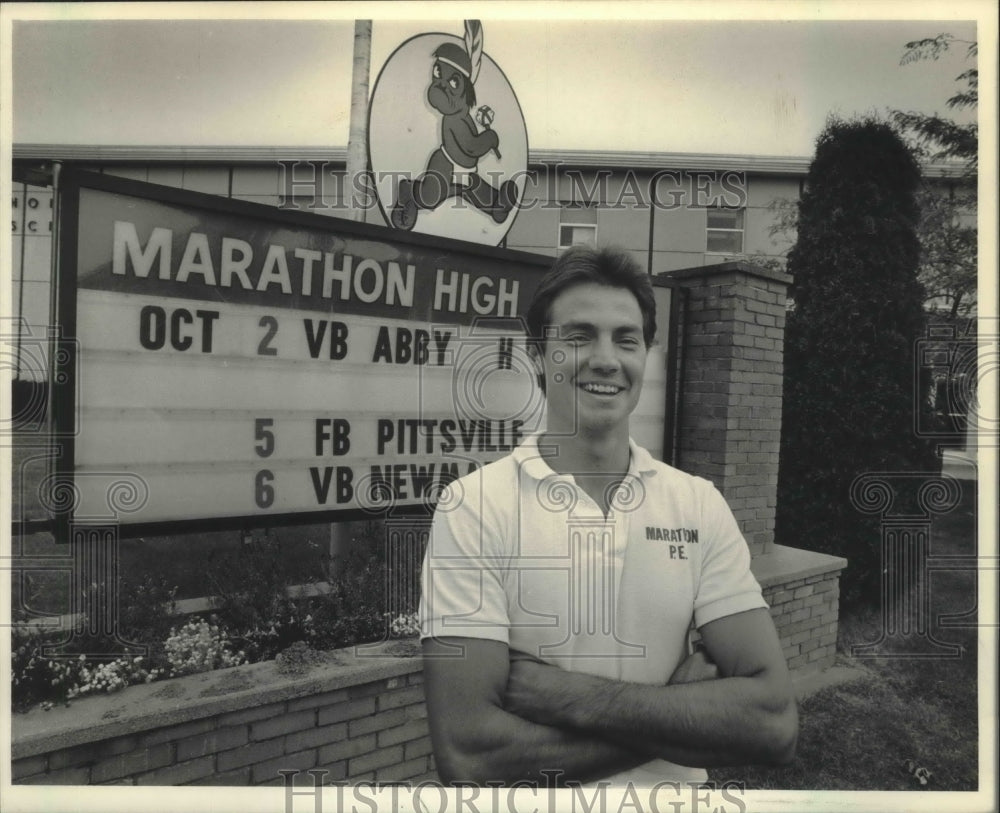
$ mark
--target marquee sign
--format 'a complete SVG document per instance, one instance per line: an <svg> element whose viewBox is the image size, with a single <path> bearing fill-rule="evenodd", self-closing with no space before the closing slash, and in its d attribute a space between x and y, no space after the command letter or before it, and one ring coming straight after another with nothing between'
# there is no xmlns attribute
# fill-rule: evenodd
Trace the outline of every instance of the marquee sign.
<svg viewBox="0 0 1000 813"><path fill-rule="evenodd" d="M525 434L540 428L545 406L526 353L520 317L551 258L413 235L310 213L295 212L99 175L69 172L64 174L61 226L60 316L64 335L76 338L75 380L56 385L57 428L67 441L60 474L73 483L74 503L66 512L77 520L106 515L110 487L127 482L128 500L119 499L117 520L127 531L151 533L154 526L241 527L384 513L390 508L433 504L447 483L511 451ZM663 391L654 372L644 411L649 427L663 429ZM652 366L663 376L663 354Z"/></svg>

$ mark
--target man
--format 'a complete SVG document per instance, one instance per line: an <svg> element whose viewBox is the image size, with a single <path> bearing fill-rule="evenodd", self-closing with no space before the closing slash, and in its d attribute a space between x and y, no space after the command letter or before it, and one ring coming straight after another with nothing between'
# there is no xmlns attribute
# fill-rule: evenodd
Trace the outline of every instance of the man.
<svg viewBox="0 0 1000 813"><path fill-rule="evenodd" d="M546 397L546 427L507 456L456 482L438 508L424 565L421 610L425 684L431 733L438 770L445 781L486 782L538 781L557 774L560 782L606 780L612 783L704 782L710 765L787 762L795 749L797 714L785 661L765 602L749 569L749 552L728 506L710 483L659 463L629 439L629 420L641 393L647 351L655 333L655 304L649 277L623 252L574 247L563 254L541 283L527 314L530 350ZM688 654L691 624L700 632L700 646Z"/></svg>

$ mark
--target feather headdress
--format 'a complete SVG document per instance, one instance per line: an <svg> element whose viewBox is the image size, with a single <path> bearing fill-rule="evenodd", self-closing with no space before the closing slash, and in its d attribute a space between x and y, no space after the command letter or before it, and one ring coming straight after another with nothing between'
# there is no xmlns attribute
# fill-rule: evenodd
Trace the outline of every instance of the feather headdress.
<svg viewBox="0 0 1000 813"><path fill-rule="evenodd" d="M480 70L483 48L483 39L482 26L480 20L464 20L465 32L464 38L466 50L468 54L471 66L470 81L475 84Z"/></svg>

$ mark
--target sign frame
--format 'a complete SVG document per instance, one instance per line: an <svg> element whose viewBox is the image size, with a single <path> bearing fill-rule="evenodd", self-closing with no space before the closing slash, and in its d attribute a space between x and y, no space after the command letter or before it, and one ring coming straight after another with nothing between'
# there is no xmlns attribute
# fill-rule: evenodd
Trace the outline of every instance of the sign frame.
<svg viewBox="0 0 1000 813"><path fill-rule="evenodd" d="M77 342L80 202L82 189L102 191L151 201L265 222L270 226L296 227L432 250L438 253L511 262L540 274L551 265L552 257L445 238L405 232L308 211L292 210L107 175L67 166L60 175L58 211L59 229L57 246L58 272L53 287L55 310L63 355L59 370L52 369L50 379L53 392L53 426L59 444L52 485L60 494L50 500L56 507L53 517L57 538L67 539L69 526L79 519L75 516L72 495L75 484L79 362ZM172 533L200 532L311 524L342 520L369 519L387 516L427 515L431 506L419 505L391 506L379 512L362 508L325 508L318 510L129 523L122 520L115 521L123 538Z"/></svg>
<svg viewBox="0 0 1000 813"><path fill-rule="evenodd" d="M57 268L53 282L54 310L61 349L58 370L54 361L49 384L52 388L52 423L58 444L52 481L62 498L54 498L51 526L58 542L68 540L73 524L90 518L75 516L76 453L79 363L77 337L81 190L94 190L218 214L247 218L275 226L296 227L397 244L452 255L515 263L523 269L543 273L551 266L554 257L383 227L307 211L285 209L109 175L105 175L66 165L60 174L56 208L58 230L56 246ZM432 504L387 505L384 509L323 507L317 510L130 522L121 518L112 520L121 538L287 526L378 518L425 517L434 511ZM680 287L672 280L650 275L653 286L673 289L670 312L660 316L670 328L661 338L666 344L667 382L664 405L664 459L669 462L674 453L677 413L678 320L681 308Z"/></svg>

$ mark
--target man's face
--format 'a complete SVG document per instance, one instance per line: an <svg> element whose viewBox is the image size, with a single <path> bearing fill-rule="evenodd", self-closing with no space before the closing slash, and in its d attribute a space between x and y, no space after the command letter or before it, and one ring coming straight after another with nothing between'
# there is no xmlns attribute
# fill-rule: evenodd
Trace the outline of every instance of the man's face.
<svg viewBox="0 0 1000 813"><path fill-rule="evenodd" d="M583 282L564 291L552 302L548 317L549 329L556 331L556 336L547 339L541 361L546 384L549 431L598 431L627 426L629 416L636 406L641 391L647 354L643 336L643 316L635 296L629 290Z"/></svg>
<svg viewBox="0 0 1000 813"><path fill-rule="evenodd" d="M435 61L432 70L432 80L427 92L428 101L434 108L444 115L449 115L467 109L465 98L466 77L459 71L447 63L440 61Z"/></svg>

